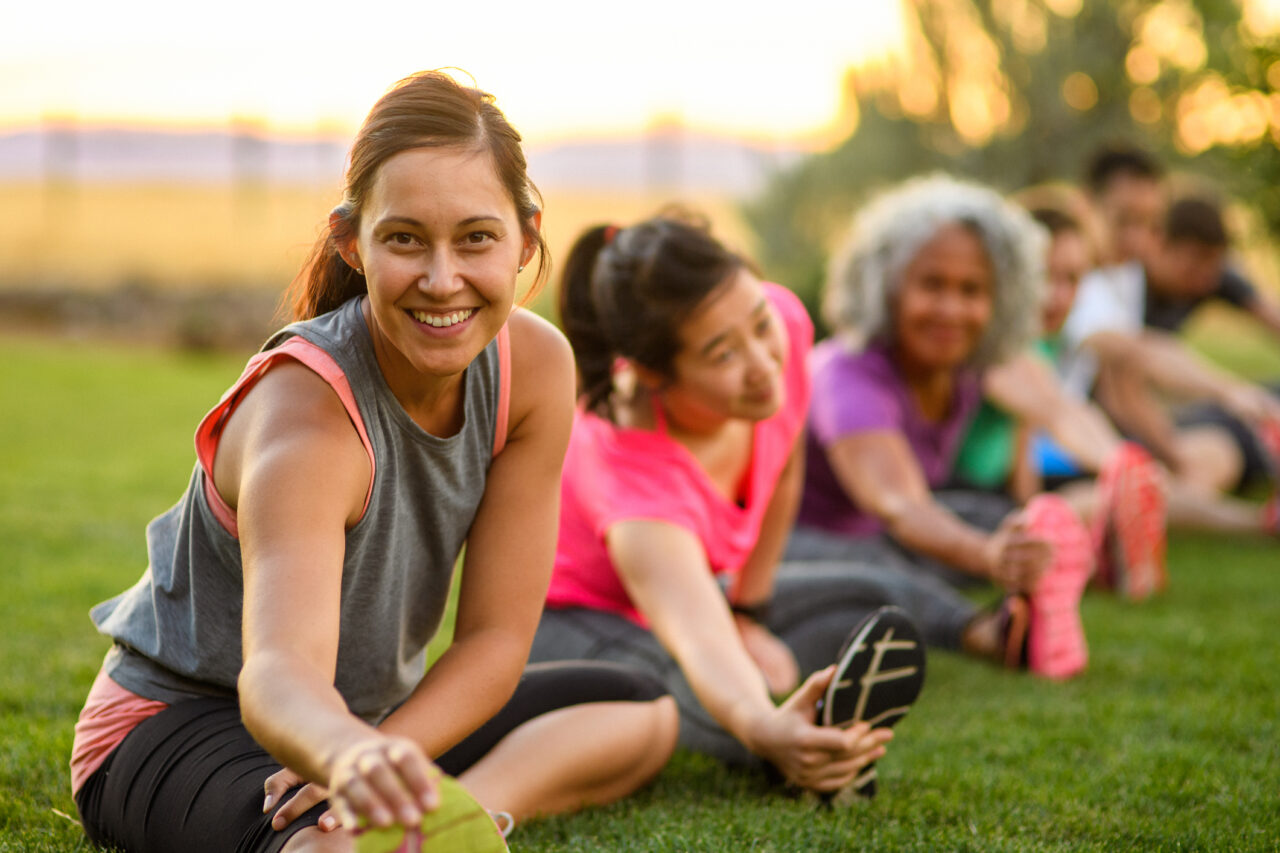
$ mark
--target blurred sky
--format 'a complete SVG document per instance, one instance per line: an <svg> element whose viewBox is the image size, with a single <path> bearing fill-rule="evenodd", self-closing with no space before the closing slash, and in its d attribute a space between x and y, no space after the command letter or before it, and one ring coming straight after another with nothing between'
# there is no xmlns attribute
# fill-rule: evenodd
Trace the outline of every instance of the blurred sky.
<svg viewBox="0 0 1280 853"><path fill-rule="evenodd" d="M531 143L576 136L630 134L672 117L693 128L789 142L820 139L838 118L843 75L850 67L899 50L902 38L901 0L793 0L752 6L696 0L651 0L588 3L575 0L441 2L437 0L370 0L360 3L235 0L193 4L162 0L29 2L0 29L0 130L67 118L78 122L213 125L252 121L281 132L351 132L386 86L414 70L447 66L463 68L490 93Z"/></svg>

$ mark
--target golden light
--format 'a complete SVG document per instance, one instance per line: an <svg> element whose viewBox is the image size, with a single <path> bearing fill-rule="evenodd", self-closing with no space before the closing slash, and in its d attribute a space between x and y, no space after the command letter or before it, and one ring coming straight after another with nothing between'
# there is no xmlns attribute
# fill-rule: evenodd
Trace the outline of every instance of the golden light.
<svg viewBox="0 0 1280 853"><path fill-rule="evenodd" d="M1155 91L1148 87L1143 86L1133 90L1129 99L1129 109L1131 114L1136 121L1146 124L1153 124L1159 121L1163 113L1161 100Z"/></svg>
<svg viewBox="0 0 1280 853"><path fill-rule="evenodd" d="M1207 50L1203 38L1203 23L1199 14L1187 0L1165 0L1148 9L1138 20L1136 28L1140 42L1162 59L1174 66L1189 71L1201 68L1207 60Z"/></svg>
<svg viewBox="0 0 1280 853"><path fill-rule="evenodd" d="M1126 73L1133 82L1142 85L1147 85L1153 83L1160 77L1160 59L1150 48L1140 44L1130 49L1125 60Z"/></svg>
<svg viewBox="0 0 1280 853"><path fill-rule="evenodd" d="M1066 77L1062 86L1062 95L1066 103L1075 110L1083 112L1092 109L1098 102L1098 89L1092 78L1083 72L1074 72Z"/></svg>
<svg viewBox="0 0 1280 853"><path fill-rule="evenodd" d="M308 134L323 126L351 132L386 85L419 69L455 66L472 73L531 142L642 133L656 114L679 114L690 127L721 134L790 141L805 141L838 119L844 71L903 51L904 25L900 0L848 3L841 0L800 0L779 17L726 13L723 7L677 0L649 0L642 14L625 15L625 37L603 37L613 16L607 8L580 0L545 0L532 9L383 0L368 15L328 0L227 0L193 27L172 3L159 0L118 0L108 5L75 2L72 16L59 4L30 4L20 26L0 27L0 128L37 126L50 113L72 116L81 124L167 124L224 127L236 116L259 120L269 132Z"/></svg>

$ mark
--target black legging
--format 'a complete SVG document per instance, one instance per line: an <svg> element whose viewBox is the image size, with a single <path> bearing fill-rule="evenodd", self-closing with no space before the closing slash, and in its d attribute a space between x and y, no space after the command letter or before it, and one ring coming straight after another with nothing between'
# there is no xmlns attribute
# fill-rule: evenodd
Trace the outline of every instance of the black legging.
<svg viewBox="0 0 1280 853"><path fill-rule="evenodd" d="M241 722L238 702L233 698L199 698L175 704L139 724L86 781L74 797L87 835L93 842L133 853L228 853L276 853L298 830L316 824L328 805L321 802L279 833L270 827L271 814L261 813L265 780L282 767L256 743ZM494 718L438 759L439 766L453 776L469 768L519 725L549 711L584 703L608 701L651 701L667 693L658 679L627 667L605 663L569 662L527 668L511 699Z"/></svg>
<svg viewBox="0 0 1280 853"><path fill-rule="evenodd" d="M617 613L583 608L545 610L531 650L531 661L553 661L583 658L627 664L660 679L680 707L680 746L714 756L731 765L762 765L762 761L725 730L703 707L676 661L651 632ZM874 568L835 564L784 564L779 570L767 627L792 651L803 676L835 662L835 656L851 630L866 616L886 604L905 604L901 594L910 591L890 584Z"/></svg>

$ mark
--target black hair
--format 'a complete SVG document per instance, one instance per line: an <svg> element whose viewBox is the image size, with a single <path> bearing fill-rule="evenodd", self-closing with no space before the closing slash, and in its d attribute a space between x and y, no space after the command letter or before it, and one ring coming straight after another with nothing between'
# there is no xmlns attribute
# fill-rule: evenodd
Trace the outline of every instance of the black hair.
<svg viewBox="0 0 1280 853"><path fill-rule="evenodd" d="M1220 205L1212 199L1192 196L1179 199L1170 205L1165 218L1164 235L1167 242L1184 242L1191 241L1213 247L1225 247L1230 244Z"/></svg>
<svg viewBox="0 0 1280 853"><path fill-rule="evenodd" d="M1060 208L1047 206L1032 207L1028 212L1032 218L1046 229L1050 235L1055 237L1061 233L1068 232L1083 233L1084 229L1080 220L1070 213Z"/></svg>
<svg viewBox="0 0 1280 853"><path fill-rule="evenodd" d="M1109 145L1096 150L1086 165L1084 181L1090 193L1096 196L1104 191L1111 180L1117 176L1124 175L1156 181L1164 177L1164 167L1150 154L1141 148L1130 145Z"/></svg>
<svg viewBox="0 0 1280 853"><path fill-rule="evenodd" d="M559 309L562 326L573 348L580 380L579 393L584 396L587 408L607 418L614 416L610 400L614 360L620 356L669 378L673 373L673 361L680 349L679 326L714 292L729 281L732 273L747 264L712 237L705 221L684 212L670 211L625 228L599 224L582 233L571 249L564 265L559 296Z"/></svg>

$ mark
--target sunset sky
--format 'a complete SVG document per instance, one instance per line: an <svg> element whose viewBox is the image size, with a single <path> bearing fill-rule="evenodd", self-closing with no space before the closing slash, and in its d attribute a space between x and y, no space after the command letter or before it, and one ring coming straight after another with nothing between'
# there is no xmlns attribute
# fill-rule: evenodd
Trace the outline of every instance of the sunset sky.
<svg viewBox="0 0 1280 853"><path fill-rule="evenodd" d="M606 3L575 0L475 3L375 0L366 4L311 3L234 0L203 4L123 0L117 4L73 0L69 3L27 3L21 22L0 29L0 131L60 118L89 123L225 124L231 120L259 122L276 131L350 131L388 84L417 69L450 66L462 67L490 92L531 142L581 135L627 134L672 116L695 128L791 141L819 136L838 116L842 75L851 66L896 50L903 39L899 0L796 0L749 11L747 6L680 0Z"/></svg>

